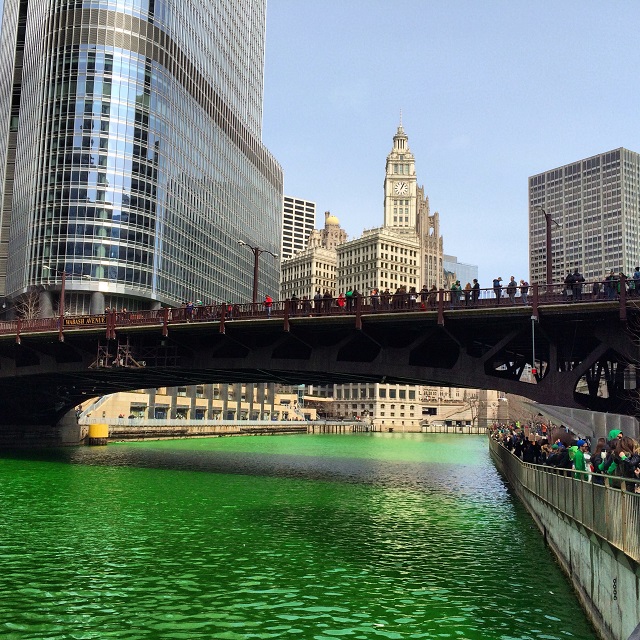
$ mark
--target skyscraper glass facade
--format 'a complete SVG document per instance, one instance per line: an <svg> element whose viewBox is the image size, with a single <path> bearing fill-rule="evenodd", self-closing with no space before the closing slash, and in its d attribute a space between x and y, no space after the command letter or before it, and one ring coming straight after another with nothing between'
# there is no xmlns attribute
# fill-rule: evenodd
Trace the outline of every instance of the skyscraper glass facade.
<svg viewBox="0 0 640 640"><path fill-rule="evenodd" d="M252 298L253 254L238 244L240 240L278 254L281 234L282 170L261 142L265 21L265 0L38 0L5 0L0 70L9 69L13 84L0 100L0 115L7 115L0 136L5 155L1 173L4 195L0 241L0 280L2 276L3 246L7 256L6 293L14 297L33 285L55 288L64 270L72 305L79 311L100 311L100 305L145 307L197 298L209 302ZM278 291L278 263L267 252L261 257L259 287L261 291Z"/></svg>

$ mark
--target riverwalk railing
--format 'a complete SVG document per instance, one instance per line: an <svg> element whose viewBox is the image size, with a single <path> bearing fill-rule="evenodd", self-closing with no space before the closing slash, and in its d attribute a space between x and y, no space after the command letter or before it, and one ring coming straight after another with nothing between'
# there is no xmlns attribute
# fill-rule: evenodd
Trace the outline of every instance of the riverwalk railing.
<svg viewBox="0 0 640 640"><path fill-rule="evenodd" d="M71 315L0 322L0 335L14 335L19 343L21 335L57 331L62 341L64 332L94 328L105 329L107 338L114 339L116 330L134 326L159 325L165 336L170 326L195 322L219 322L219 333L224 333L225 323L239 320L280 319L288 331L290 319L315 316L354 316L356 326L360 328L362 315L415 312L436 314L438 323L444 324L445 314L464 310L521 307L530 308L532 316L537 317L539 307L563 304L609 304L619 308L620 320L626 320L627 305L637 300L640 305L640 292L630 287L622 277L602 288L599 283L586 283L569 287L564 284L535 284L525 286L459 290L434 289L417 291L373 292L367 295L356 293L352 296L324 297L318 299L294 298L266 303L220 303L185 305L180 307L130 311L111 309L96 315Z"/></svg>
<svg viewBox="0 0 640 640"><path fill-rule="evenodd" d="M574 471L524 462L494 439L490 438L490 451L511 483L517 483L522 488L581 525L640 564L640 493L635 493L635 487L640 485L640 481L625 479L619 477L585 472L582 478L574 478Z"/></svg>

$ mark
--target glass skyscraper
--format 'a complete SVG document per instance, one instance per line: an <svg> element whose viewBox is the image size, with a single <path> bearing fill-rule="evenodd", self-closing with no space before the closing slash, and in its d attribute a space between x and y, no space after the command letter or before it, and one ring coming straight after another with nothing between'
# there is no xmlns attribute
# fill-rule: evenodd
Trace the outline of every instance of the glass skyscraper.
<svg viewBox="0 0 640 640"><path fill-rule="evenodd" d="M282 169L261 142L266 0L5 0L0 51L0 187L2 194L0 229L0 295L15 297L38 285L43 291L43 309L55 306L64 272L69 306L78 312L100 312L107 306L147 309L197 298L206 302L252 299L254 256L239 241L278 254L281 239ZM266 251L260 258L259 295L278 293L279 265Z"/></svg>

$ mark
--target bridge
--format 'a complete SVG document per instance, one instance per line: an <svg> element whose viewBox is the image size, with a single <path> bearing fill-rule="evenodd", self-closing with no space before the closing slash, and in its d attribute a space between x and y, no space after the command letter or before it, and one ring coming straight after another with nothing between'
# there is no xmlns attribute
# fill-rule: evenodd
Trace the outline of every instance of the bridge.
<svg viewBox="0 0 640 640"><path fill-rule="evenodd" d="M635 413L640 353L634 330L637 312L635 299L624 296L611 300L598 298L567 302L560 287L533 286L526 305L520 299L496 298L492 290L484 290L477 299L450 299L450 292L442 291L426 302L400 297L383 302L360 295L347 309L325 300L317 308L311 303L275 302L269 310L260 305L220 305L86 316L71 316L0 322L0 429L51 429L79 403L91 397L134 389L221 382L271 382L289 385L370 382L494 389L522 396L544 404L630 414Z"/></svg>

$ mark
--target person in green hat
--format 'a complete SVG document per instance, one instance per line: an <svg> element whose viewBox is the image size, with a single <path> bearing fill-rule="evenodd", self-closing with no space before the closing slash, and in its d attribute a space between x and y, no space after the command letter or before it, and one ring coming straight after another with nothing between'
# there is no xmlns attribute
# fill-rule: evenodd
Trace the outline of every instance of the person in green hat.
<svg viewBox="0 0 640 640"><path fill-rule="evenodd" d="M622 430L614 429L609 431L607 442L604 449L606 451L606 455L597 466L597 472L605 474L611 474L615 471L616 465L614 458L614 454L619 440L623 437Z"/></svg>
<svg viewBox="0 0 640 640"><path fill-rule="evenodd" d="M549 466L556 466L559 459L560 458L559 445L554 443L551 447L551 453L547 457L545 464Z"/></svg>

